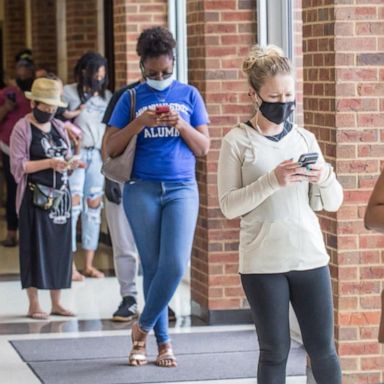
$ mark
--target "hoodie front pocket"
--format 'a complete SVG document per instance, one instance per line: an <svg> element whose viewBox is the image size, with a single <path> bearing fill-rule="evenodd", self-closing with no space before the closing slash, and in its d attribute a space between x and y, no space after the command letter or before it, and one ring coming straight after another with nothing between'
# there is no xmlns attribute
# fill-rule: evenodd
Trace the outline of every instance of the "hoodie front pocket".
<svg viewBox="0 0 384 384"><path fill-rule="evenodd" d="M273 222L257 222L252 229L252 232L249 234L246 248L251 249L257 252L261 252L264 254L269 254L271 255L276 253L283 254L284 250L293 249L291 248L298 249L299 245L299 238L297 228L292 221L277 221Z"/></svg>

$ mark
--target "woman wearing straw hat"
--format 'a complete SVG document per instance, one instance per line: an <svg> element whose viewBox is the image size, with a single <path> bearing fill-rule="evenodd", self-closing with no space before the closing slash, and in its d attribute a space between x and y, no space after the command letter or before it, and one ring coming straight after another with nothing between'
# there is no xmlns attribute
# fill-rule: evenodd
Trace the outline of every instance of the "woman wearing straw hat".
<svg viewBox="0 0 384 384"><path fill-rule="evenodd" d="M66 309L60 304L60 289L70 288L72 267L71 240L71 201L68 183L68 172L83 165L76 157L72 157L70 142L62 123L54 118L57 107L66 106L60 99L61 86L59 82L51 79L40 78L34 81L31 92L25 92L26 97L31 100L32 113L19 120L12 133L10 143L10 150L11 171L18 185L16 200L16 208L19 216L20 248L20 267L22 287L26 289L29 301L28 316L34 319L46 319L50 315L41 308L38 298L38 289L50 289L52 306L51 314L62 316L74 316L73 312Z"/></svg>

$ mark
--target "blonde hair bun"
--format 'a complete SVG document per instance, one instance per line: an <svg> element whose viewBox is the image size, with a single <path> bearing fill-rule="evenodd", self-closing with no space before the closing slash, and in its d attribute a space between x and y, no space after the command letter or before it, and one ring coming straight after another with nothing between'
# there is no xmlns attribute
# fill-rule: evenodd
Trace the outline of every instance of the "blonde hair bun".
<svg viewBox="0 0 384 384"><path fill-rule="evenodd" d="M273 76L279 73L291 73L292 69L289 60L280 47L271 44L264 47L259 45L255 45L252 47L250 52L243 62L242 67L243 72L247 75L250 83L257 92L267 76Z"/></svg>
<svg viewBox="0 0 384 384"><path fill-rule="evenodd" d="M256 63L262 66L264 62L269 60L273 58L279 58L277 57L284 58L285 56L283 51L280 47L271 44L264 47L259 45L255 45L252 47L248 57L245 58L242 68L245 73L247 73L252 70L252 68Z"/></svg>

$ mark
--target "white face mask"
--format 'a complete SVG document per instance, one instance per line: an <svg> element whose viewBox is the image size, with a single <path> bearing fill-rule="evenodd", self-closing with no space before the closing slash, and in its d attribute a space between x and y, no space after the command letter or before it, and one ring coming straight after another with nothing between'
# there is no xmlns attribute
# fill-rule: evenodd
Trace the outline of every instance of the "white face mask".
<svg viewBox="0 0 384 384"><path fill-rule="evenodd" d="M173 76L172 76L167 79L161 80L146 79L146 83L152 88L156 90L161 91L165 89L171 85L174 79L173 80Z"/></svg>

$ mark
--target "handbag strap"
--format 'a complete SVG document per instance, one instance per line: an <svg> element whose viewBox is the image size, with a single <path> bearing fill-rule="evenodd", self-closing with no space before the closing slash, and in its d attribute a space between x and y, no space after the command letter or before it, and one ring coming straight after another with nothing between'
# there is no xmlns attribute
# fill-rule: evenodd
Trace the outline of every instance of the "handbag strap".
<svg viewBox="0 0 384 384"><path fill-rule="evenodd" d="M136 115L136 92L135 88L130 88L126 90L130 95L130 119L129 123L133 121L135 119Z"/></svg>

